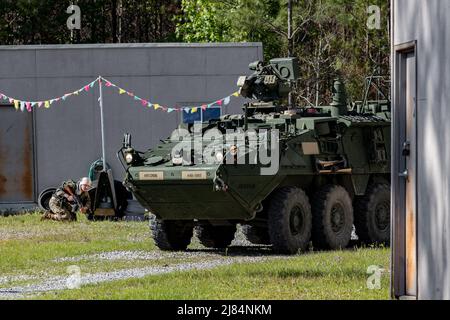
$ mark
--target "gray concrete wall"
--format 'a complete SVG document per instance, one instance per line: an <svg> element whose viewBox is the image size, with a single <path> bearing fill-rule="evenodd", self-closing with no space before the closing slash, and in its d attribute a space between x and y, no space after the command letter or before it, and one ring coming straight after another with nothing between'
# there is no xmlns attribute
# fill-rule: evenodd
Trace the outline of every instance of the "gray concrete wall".
<svg viewBox="0 0 450 320"><path fill-rule="evenodd" d="M449 217L450 211L450 107L450 21L448 17L450 10L450 0L393 0L393 45L404 43L417 40L417 127L418 157L417 161L418 177L417 189L418 265L418 299L450 299L450 221Z"/></svg>
<svg viewBox="0 0 450 320"><path fill-rule="evenodd" d="M0 92L19 99L34 101L47 99L76 90L100 75L143 98L169 107L182 102L199 103L212 102L236 91L236 82L239 75L248 74L248 63L262 59L262 45L258 43L229 43L223 44L152 44L33 46L0 46ZM97 100L98 86L89 92L52 104L50 109L38 109L33 112L35 130L34 143L36 182L37 193L46 187L58 185L64 178L86 176L91 163L101 157L100 113ZM123 171L114 154L120 148L123 132L130 132L133 137L133 145L143 150L152 146L162 138L167 137L180 121L180 113L175 112L170 114L145 108L125 95L120 96L111 88L104 88L104 103L106 130L106 147L107 159L116 178L122 179ZM240 112L241 99L233 99L226 112Z"/></svg>

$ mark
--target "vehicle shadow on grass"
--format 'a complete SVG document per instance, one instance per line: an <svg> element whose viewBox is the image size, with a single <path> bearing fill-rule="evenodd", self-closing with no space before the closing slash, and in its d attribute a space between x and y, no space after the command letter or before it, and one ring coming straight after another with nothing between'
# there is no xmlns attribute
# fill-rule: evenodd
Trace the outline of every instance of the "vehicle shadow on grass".
<svg viewBox="0 0 450 320"><path fill-rule="evenodd" d="M263 256L271 257L288 257L303 256L320 253L325 251L313 250L309 250L304 252L300 252L296 254L291 254L281 253L273 251L271 246L267 245L268 246L232 246L225 249L211 249L207 248L195 249L187 249L186 252L199 253L208 253L231 257L265 257ZM346 248L345 251L354 251L358 248Z"/></svg>
<svg viewBox="0 0 450 320"><path fill-rule="evenodd" d="M271 246L230 246L230 247L223 249L207 248L203 248L187 249L186 252L197 253L208 253L215 254L223 256L260 256L277 255L272 251Z"/></svg>
<svg viewBox="0 0 450 320"><path fill-rule="evenodd" d="M287 257L298 256L303 256L321 253L340 252L355 252L363 248L385 248L385 246L379 245L375 245L367 246L357 240L352 240L347 247L340 250L324 250L310 247L307 251L298 253L293 255L274 252L271 245L252 245L248 246L242 245L233 245L224 249L198 248L187 249L186 252L199 253L208 253L215 254L223 256L238 257L246 257L277 256L283 256Z"/></svg>

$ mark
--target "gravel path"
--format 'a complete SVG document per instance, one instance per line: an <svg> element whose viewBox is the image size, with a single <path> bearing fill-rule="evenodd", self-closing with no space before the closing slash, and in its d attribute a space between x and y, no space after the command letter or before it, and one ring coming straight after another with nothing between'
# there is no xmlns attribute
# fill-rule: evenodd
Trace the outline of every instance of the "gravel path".
<svg viewBox="0 0 450 320"><path fill-rule="evenodd" d="M217 258L217 253L201 252L188 252L164 252L155 250L150 252L146 251L118 251L104 252L96 254L75 256L76 257L66 257L58 258L51 261L54 262L73 262L98 260L107 261L128 260L126 261L139 260L156 260L171 259L178 258L176 259L197 258Z"/></svg>
<svg viewBox="0 0 450 320"><path fill-rule="evenodd" d="M208 261L185 263L170 265L128 269L124 269L110 272L104 272L92 274L81 274L78 283L82 285L93 284L104 282L135 278L140 278L151 275L165 274L178 271L201 270L206 270L221 266L230 265L236 263L253 263L261 262L276 258L288 258L285 256L263 256L260 254L246 254L246 256L223 256L216 253L198 252L188 252L166 253L158 251L151 252L135 251L116 251L102 253L95 255L88 255L75 257L61 258L56 261L79 261L85 259L92 259L111 260L124 259L128 260L139 259L156 259L197 257L195 258L216 258ZM74 285L73 276L58 276L52 277L40 283L0 289L0 299L17 299L31 297L45 292L69 289L71 285ZM9 279L3 279L5 282Z"/></svg>

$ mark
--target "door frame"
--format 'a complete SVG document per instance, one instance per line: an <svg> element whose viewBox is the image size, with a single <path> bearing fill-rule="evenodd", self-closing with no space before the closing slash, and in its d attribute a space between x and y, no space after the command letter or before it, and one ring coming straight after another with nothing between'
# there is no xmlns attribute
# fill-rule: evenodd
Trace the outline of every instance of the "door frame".
<svg viewBox="0 0 450 320"><path fill-rule="evenodd" d="M392 110L392 141L391 152L392 156L391 175L392 186L391 193L391 249L391 294L392 298L409 298L416 299L418 295L418 243L417 239L418 221L417 190L418 181L417 162L418 147L417 142L417 120L418 102L417 95L418 63L417 40L412 41L394 46L393 58L393 69L392 96L394 103L394 107ZM403 162L402 150L406 128L406 105L404 105L404 98L405 94L401 88L402 76L402 63L407 55L414 52L415 62L415 104L416 116L413 123L415 128L414 141L415 147L414 149L416 162L413 164L415 175L415 203L412 205L415 207L416 267L416 296L412 297L407 297L406 292L406 221L405 217L406 205L406 188L405 179L398 174L405 170Z"/></svg>

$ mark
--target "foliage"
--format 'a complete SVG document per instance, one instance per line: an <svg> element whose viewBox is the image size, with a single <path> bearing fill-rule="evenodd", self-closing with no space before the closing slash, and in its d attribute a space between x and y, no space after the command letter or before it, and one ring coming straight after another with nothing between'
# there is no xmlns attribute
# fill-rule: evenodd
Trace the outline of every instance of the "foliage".
<svg viewBox="0 0 450 320"><path fill-rule="evenodd" d="M179 0L78 0L70 1L48 0L0 0L0 45L35 44L91 43L142 42L158 42L174 40L175 28L174 18L178 13L180 6ZM79 5L81 12L81 30L74 30L73 35L67 27L66 22L70 15L65 11L70 4Z"/></svg>
<svg viewBox="0 0 450 320"><path fill-rule="evenodd" d="M187 42L221 42L225 40L225 35L230 27L229 23L221 19L218 15L219 12L223 11L222 4L220 3L209 0L182 0L183 14L178 17L176 33L178 37Z"/></svg>

